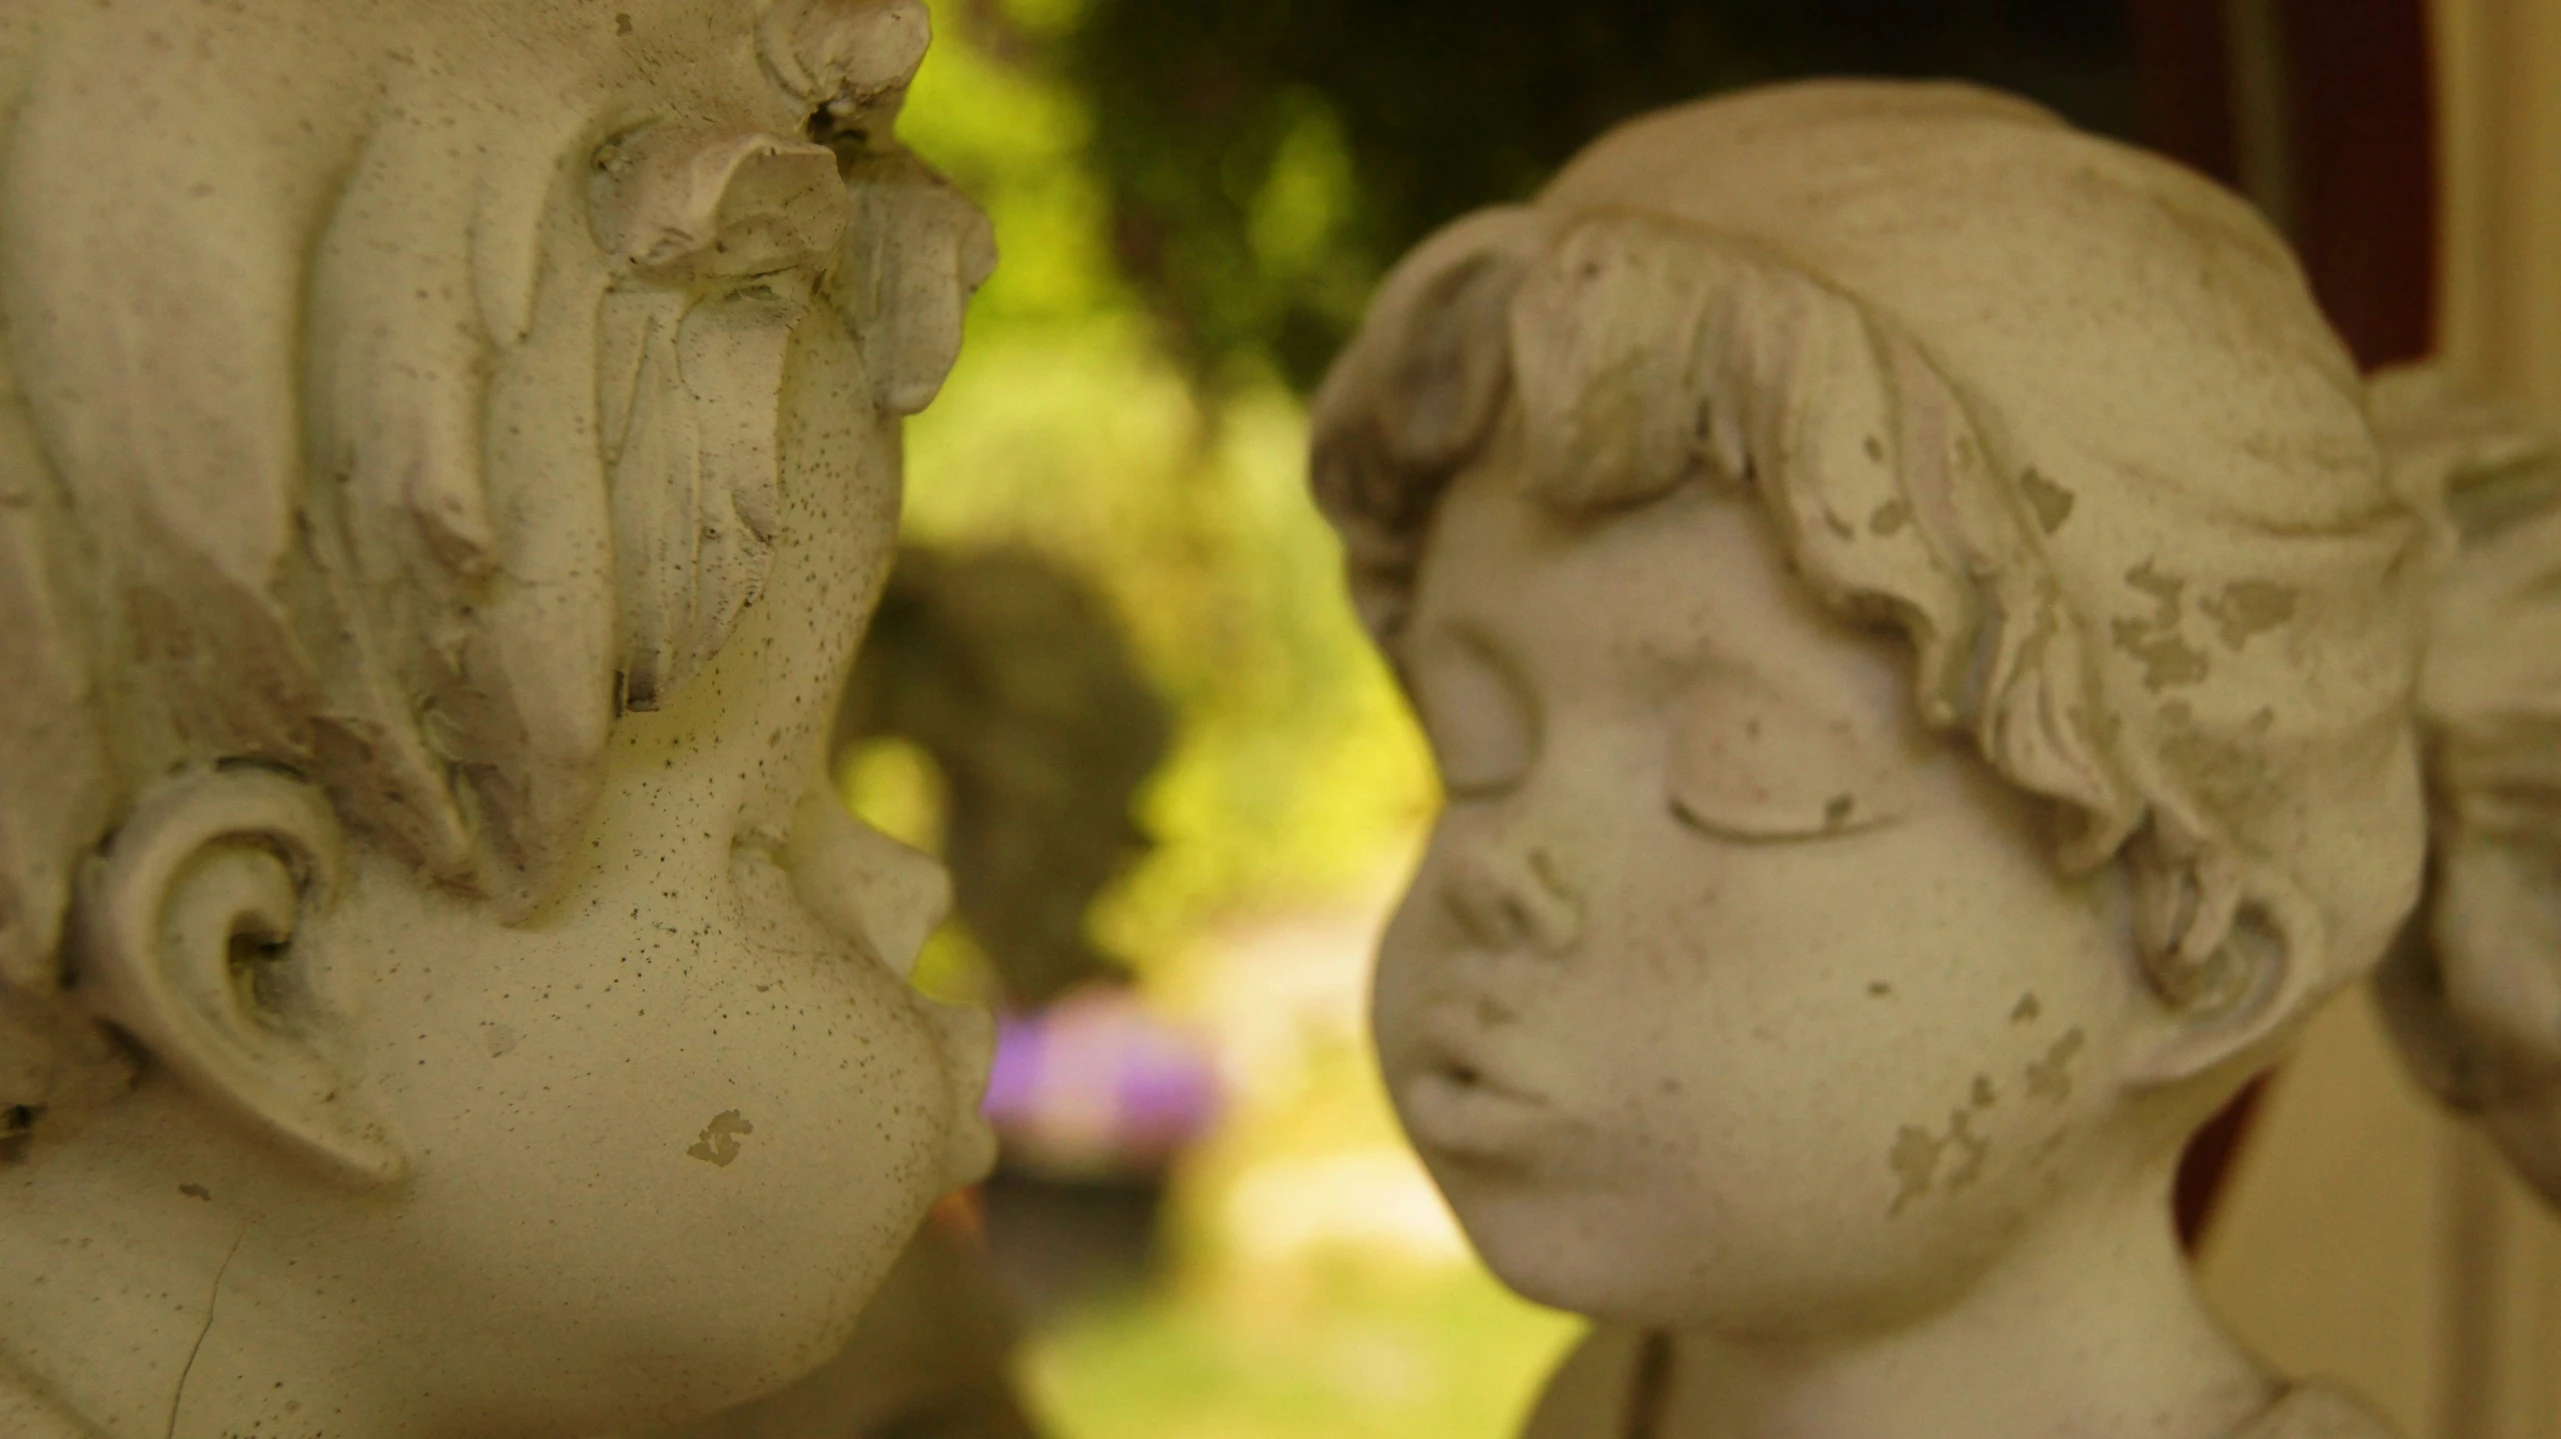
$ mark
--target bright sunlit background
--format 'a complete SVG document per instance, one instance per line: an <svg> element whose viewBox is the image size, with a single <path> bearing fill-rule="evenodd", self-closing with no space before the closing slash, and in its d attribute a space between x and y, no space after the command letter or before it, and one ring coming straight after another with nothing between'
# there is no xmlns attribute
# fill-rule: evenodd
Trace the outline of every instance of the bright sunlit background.
<svg viewBox="0 0 2561 1439"><path fill-rule="evenodd" d="M1397 1131L1367 1053L1363 1015L1370 948L1434 800L1427 755L1346 605L1333 539L1304 496L1306 408L1279 375L1245 357L1205 380L1175 360L1160 322L1116 264L1110 200L1086 158L1093 111L1070 85L992 46L986 26L943 8L938 41L902 125L910 144L956 178L993 216L1005 260L973 308L964 358L936 406L910 428L908 536L926 546L1030 545L1098 586L1175 719L1172 751L1137 811L1156 846L1095 908L1094 939L1129 964L1148 1008L1204 1038L1227 1090L1223 1121L1173 1171L1153 1280L1094 1292L1034 1324L1020 1371L1030 1407L1060 1439L1216 1439L1504 1434L1574 1327L1510 1295L1481 1271ZM1346 156L1322 123L1308 123L1250 201L1256 258L1277 268L1315 263L1351 202ZM857 803L892 826L930 839L934 782L914 748L890 742L863 752L853 772ZM947 930L929 963L937 983L967 987L966 940ZM1072 20L1059 0L1007 6L1007 34Z"/></svg>

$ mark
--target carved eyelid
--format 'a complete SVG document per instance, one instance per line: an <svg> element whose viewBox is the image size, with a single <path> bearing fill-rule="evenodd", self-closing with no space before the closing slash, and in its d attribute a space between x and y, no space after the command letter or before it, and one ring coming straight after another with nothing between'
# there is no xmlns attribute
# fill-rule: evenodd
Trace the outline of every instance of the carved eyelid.
<svg viewBox="0 0 2561 1439"><path fill-rule="evenodd" d="M1677 792L1667 799L1667 810L1681 825L1708 837L1734 842L1771 845L1804 843L1867 833L1889 827L1905 817L1898 811L1876 811L1859 816L1845 811L1840 823L1825 823L1815 827L1797 826L1752 827L1709 817L1692 808Z"/></svg>
<svg viewBox="0 0 2561 1439"><path fill-rule="evenodd" d="M1848 720L1793 698L1755 676L1725 674L1694 684L1678 703L1666 761L1666 808L1684 826L1711 837L1746 842L1796 842L1867 832L1892 824L1904 816L1909 798L1897 762Z"/></svg>
<svg viewBox="0 0 2561 1439"><path fill-rule="evenodd" d="M1449 638L1416 663L1412 677L1418 714L1432 746L1445 793L1455 799L1496 798L1517 786L1537 759L1543 740L1539 711L1517 676L1481 641L1462 635Z"/></svg>

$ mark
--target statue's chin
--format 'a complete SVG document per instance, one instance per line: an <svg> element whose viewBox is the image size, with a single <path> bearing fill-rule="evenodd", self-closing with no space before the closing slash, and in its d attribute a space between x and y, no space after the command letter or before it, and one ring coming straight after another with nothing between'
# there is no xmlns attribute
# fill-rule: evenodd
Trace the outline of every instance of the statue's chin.
<svg viewBox="0 0 2561 1439"><path fill-rule="evenodd" d="M1475 1250L1505 1286L1536 1303L1621 1327L1682 1329L1788 1341L1856 1330L1933 1311L1949 1301L1976 1269L1952 1254L1925 1254L1916 1265L1878 1258L1874 1234L1861 1235L1836 1221L1824 1226L1833 1239L1808 1250L1768 1222L1751 1223L1758 1240L1654 1221L1684 1205L1715 1207L1713 1197L1615 1194L1597 1187L1523 1182L1444 1189Z"/></svg>

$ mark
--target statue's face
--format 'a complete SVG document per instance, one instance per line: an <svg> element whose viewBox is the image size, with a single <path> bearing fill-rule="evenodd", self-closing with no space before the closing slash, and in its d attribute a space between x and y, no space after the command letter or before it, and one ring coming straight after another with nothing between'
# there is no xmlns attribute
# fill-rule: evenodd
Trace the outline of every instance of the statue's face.
<svg viewBox="0 0 2561 1439"><path fill-rule="evenodd" d="M928 1005L869 936L922 936L937 900L813 784L832 703L888 562L899 472L887 432L830 400L851 380L843 332L823 318L795 345L790 393L795 415L772 584L719 655L664 711L618 722L587 857L533 922L503 926L489 905L435 891L394 859L367 862L317 937L354 984L366 1055L414 1173L378 1224L357 1219L337 1256L377 1321L483 1393L540 1396L545 1411L620 1415L652 1400L688 1412L778 1386L831 1351L931 1200L982 1168L989 1142L974 1109L988 1054L980 1018Z"/></svg>
<svg viewBox="0 0 2561 1439"><path fill-rule="evenodd" d="M691 281L721 344L675 345L696 410L643 394L630 424L675 427L645 443L711 464L766 466L772 557L760 592L699 670L614 721L583 849L529 919L435 884L398 855L358 844L343 891L297 935L344 994L350 1061L409 1161L405 1180L350 1207L317 1207L268 1242L318 1291L312 1345L408 1394L424 1427L595 1429L701 1412L779 1387L833 1352L932 1200L983 1171L993 1144L975 1110L990 1048L985 1017L929 1005L903 976L944 901L939 873L853 821L826 787L826 731L894 550L901 480L897 425L876 406L879 348L859 344L836 303L768 304L755 295L818 282L825 252L773 275ZM529 338L499 365L486 424L515 491L565 506L600 483L594 397L629 374L599 375L597 251L586 165L553 184ZM724 34L667 38L643 100L755 130L778 110L746 33L755 7L715 6L737 18ZM771 342L781 362L757 388L708 365ZM714 564L708 529L700 547L668 541L666 569ZM679 6L643 7L633 45L647 47ZM914 274L913 288L965 283L948 268ZM655 477L626 464L611 471L616 487ZM615 45L610 6L588 27ZM826 163L789 173L839 184ZM563 705L588 677L561 676Z"/></svg>
<svg viewBox="0 0 2561 1439"><path fill-rule="evenodd" d="M1471 1237L1497 1273L1530 1297L1604 1318L1779 1337L1889 1321L1939 1304L1998 1260L2044 1206L2103 1176L2140 987L2115 880L2069 885L2055 876L2031 806L1966 753L1917 729L1902 646L1832 620L1786 571L1757 505L1694 485L1637 509L1568 518L1523 495L1502 445L1454 483L1435 520L1402 659L1446 783L1447 805L1383 948L1375 995L1376 1038L1397 1111Z"/></svg>
<svg viewBox="0 0 2561 1439"><path fill-rule="evenodd" d="M2436 850L2428 916L2437 980L2423 993L2394 992L2391 1010L2407 1038L2440 1055L2459 1048L2473 1071L2464 1082L2465 1100L2480 1107L2482 1121L2520 1171L2546 1194L2561 1200L2561 850L2546 836L2460 829ZM2403 955L2387 974L2387 985L2398 976Z"/></svg>
<svg viewBox="0 0 2561 1439"><path fill-rule="evenodd" d="M2381 1012L2424 1081L2477 1117L2528 1181L2561 1204L2561 827L2553 819L2552 668L2561 617L2551 598L2556 535L2548 451L2531 463L2458 478L2446 503L2461 528L2461 547L2441 576L2420 692L2437 804L2427 894L2418 914L2377 976Z"/></svg>
<svg viewBox="0 0 2561 1439"><path fill-rule="evenodd" d="M792 346L777 558L768 589L719 654L663 711L618 720L588 850L540 915L510 927L489 904L435 889L392 856L369 855L311 937L349 984L363 1073L377 1086L414 1171L398 1194L317 1239L311 1265L334 1266L366 1313L367 1348L404 1353L444 1384L606 1421L657 1405L688 1413L775 1387L830 1352L930 1201L983 1168L989 1142L974 1109L988 1055L981 1019L927 1004L895 970L935 918L936 888L853 822L820 784L820 745L892 545L899 469L889 430L842 401L857 379L846 335L820 308Z"/></svg>

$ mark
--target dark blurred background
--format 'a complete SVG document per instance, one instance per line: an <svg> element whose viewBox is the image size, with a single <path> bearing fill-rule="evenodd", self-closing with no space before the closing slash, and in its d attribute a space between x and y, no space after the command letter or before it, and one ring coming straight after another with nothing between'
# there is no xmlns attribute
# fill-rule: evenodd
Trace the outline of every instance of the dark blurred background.
<svg viewBox="0 0 2561 1439"><path fill-rule="evenodd" d="M1652 108L1737 86L1800 75L1961 76L2033 96L2087 127L2130 137L2136 118L2133 30L2123 6L2086 0L1724 0L1720 3L1486 4L1460 0L1288 0L1093 0L1045 52L1066 79L1092 98L1095 129L1087 151L1111 198L1114 257L1159 315L1179 356L1208 375L1244 356L1269 362L1301 389L1321 373L1382 267L1438 225L1476 206L1526 197L1568 155L1615 122ZM1278 245L1256 219L1275 177L1314 147L1337 155L1349 205L1320 244ZM1003 26L1000 5L969 9L967 22Z"/></svg>

